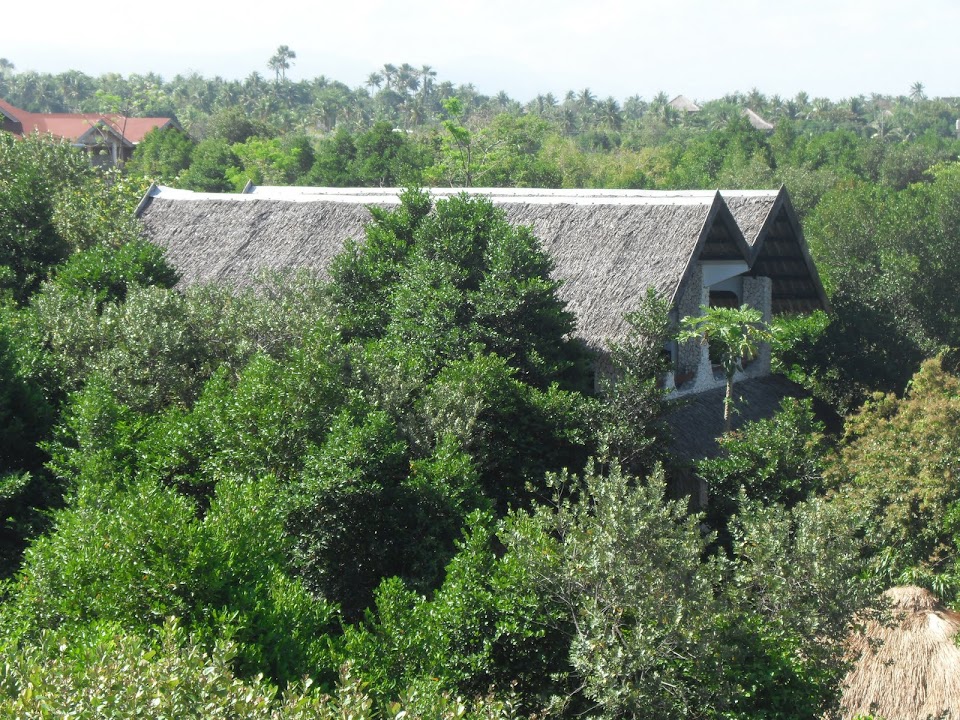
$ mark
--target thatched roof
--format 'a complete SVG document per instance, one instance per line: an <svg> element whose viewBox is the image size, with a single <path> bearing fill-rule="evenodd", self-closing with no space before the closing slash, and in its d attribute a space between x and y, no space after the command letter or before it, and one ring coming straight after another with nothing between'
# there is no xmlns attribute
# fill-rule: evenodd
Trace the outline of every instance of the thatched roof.
<svg viewBox="0 0 960 720"><path fill-rule="evenodd" d="M960 649L955 642L960 626L960 615L944 607L928 590L910 586L889 589L884 595L891 602L892 619L887 622L872 621L852 639L853 651L860 657L845 680L841 707L845 719L872 714L885 720L925 720L929 718L960 718Z"/></svg>
<svg viewBox="0 0 960 720"><path fill-rule="evenodd" d="M684 460L693 461L717 456L720 450L716 440L724 433L723 408L725 386L721 385L715 388L678 399L675 406L665 417L671 436L670 447L671 455ZM788 397L808 397L809 393L800 386L784 377L776 374L762 377L744 379L735 383L734 392L737 399L733 423L733 430L741 428L745 423L770 418L779 410L782 400Z"/></svg>
<svg viewBox="0 0 960 720"><path fill-rule="evenodd" d="M574 191L471 189L471 194L484 195L505 212L509 222L530 226L556 264L554 276L564 282L559 293L577 318L579 336L598 349L626 333L625 315L636 308L647 289L652 287L671 300L679 294L705 248L713 259L734 259L749 262L750 250L727 206L717 192ZM369 205L388 206L398 203L397 189L253 188L241 195L205 194L156 187L138 210L148 238L166 248L169 261L181 272L182 283L219 282L245 285L262 269L309 268L323 274L348 237L363 238L363 224L370 219ZM429 190L436 197L450 196L459 190Z"/></svg>
<svg viewBox="0 0 960 720"><path fill-rule="evenodd" d="M702 108L684 95L678 95L669 102L668 105L673 108L683 112L699 112Z"/></svg>
<svg viewBox="0 0 960 720"><path fill-rule="evenodd" d="M810 312L817 309L828 310L829 302L802 232L800 221L783 186L778 190L723 190L722 196L752 249L750 275L771 277L773 285L773 313Z"/></svg>
<svg viewBox="0 0 960 720"><path fill-rule="evenodd" d="M165 248L167 258L181 275L181 285L220 283L237 287L249 284L263 270L308 269L324 274L349 237L362 239L364 227L372 218L367 205L389 205L398 203L396 197L384 197L375 201L337 202L311 198L299 200L295 197L282 200L244 195L195 193L157 187L141 206L139 213L147 238Z"/></svg>
<svg viewBox="0 0 960 720"><path fill-rule="evenodd" d="M743 116L746 118L753 128L766 132L774 131L774 125L764 119L754 111L748 108L744 108L742 112Z"/></svg>

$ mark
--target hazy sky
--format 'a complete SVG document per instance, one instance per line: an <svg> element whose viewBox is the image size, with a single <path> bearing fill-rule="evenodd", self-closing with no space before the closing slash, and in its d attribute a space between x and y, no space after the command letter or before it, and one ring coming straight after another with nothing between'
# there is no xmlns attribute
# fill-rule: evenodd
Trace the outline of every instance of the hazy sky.
<svg viewBox="0 0 960 720"><path fill-rule="evenodd" d="M166 0L161 2L83 3L49 0L37 5L21 1L4 8L0 22L0 56L11 60L19 70L142 73L154 70L166 78L191 71L240 79L255 71L270 75L265 62L284 43L298 54L288 77L295 80L324 75L356 87L384 63L431 64L441 81L472 82L482 94L504 91L522 102L549 91L561 97L567 90L589 88L596 96L623 99L636 93L648 99L661 90L703 100L753 88L790 98L799 91L835 99L862 93L907 94L912 83L922 81L929 96L960 96L960 0L663 0L659 2L615 0L336 0L236 0L229 2Z"/></svg>

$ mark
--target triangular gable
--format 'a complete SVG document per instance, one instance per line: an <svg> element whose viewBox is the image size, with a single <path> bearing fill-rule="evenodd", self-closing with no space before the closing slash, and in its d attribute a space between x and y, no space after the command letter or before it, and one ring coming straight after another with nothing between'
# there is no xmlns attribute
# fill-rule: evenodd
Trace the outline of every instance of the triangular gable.
<svg viewBox="0 0 960 720"><path fill-rule="evenodd" d="M750 263L751 251L734 217L719 191L714 191L710 209L705 219L696 245L690 254L681 279L670 299L671 304L677 303L694 273L698 263L708 260L742 260L748 268ZM720 243L725 247L720 252L710 253L705 258L705 251L714 239L721 233Z"/></svg>
<svg viewBox="0 0 960 720"><path fill-rule="evenodd" d="M77 137L76 142L80 144L89 145L94 145L101 144L109 136L119 143L126 147L132 147L133 143L128 140L116 127L105 118L100 118L91 122L89 128Z"/></svg>
<svg viewBox="0 0 960 720"><path fill-rule="evenodd" d="M781 186L752 244L751 274L770 277L773 282L773 310L775 314L798 312L809 312L816 309L829 310L829 301L804 237L799 219L785 187Z"/></svg>

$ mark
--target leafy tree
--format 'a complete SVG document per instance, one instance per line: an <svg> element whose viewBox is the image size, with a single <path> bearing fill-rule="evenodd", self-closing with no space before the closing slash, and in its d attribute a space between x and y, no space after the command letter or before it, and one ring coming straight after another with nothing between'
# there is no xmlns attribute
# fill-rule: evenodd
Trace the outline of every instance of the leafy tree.
<svg viewBox="0 0 960 720"><path fill-rule="evenodd" d="M662 386L662 380L669 368L669 357L664 353L665 344L673 335L669 317L669 303L650 290L643 299L639 309L626 317L631 327L628 336L611 347L610 357L613 367L610 377L601 378L600 395L604 402L601 408L599 439L600 457L605 461L614 461L631 473L650 472L659 457L664 445L662 441L665 431L659 422L667 399L667 392Z"/></svg>
<svg viewBox="0 0 960 720"><path fill-rule="evenodd" d="M190 166L181 176L180 184L183 188L204 192L223 192L235 189L228 175L232 169L235 175L238 171L236 155L226 141L218 139L207 139L200 142L194 149Z"/></svg>
<svg viewBox="0 0 960 720"><path fill-rule="evenodd" d="M835 462L829 466L827 476L836 491L836 501L852 518L859 518L865 527L866 539L872 554L874 572L888 584L923 584L944 597L954 596L958 588L946 585L950 578L943 571L951 566L954 557L951 536L946 520L950 506L959 500L955 478L960 468L957 433L960 391L960 380L944 368L942 357L926 361L914 376L904 397L876 394L846 424L846 441Z"/></svg>
<svg viewBox="0 0 960 720"><path fill-rule="evenodd" d="M38 288L48 268L66 258L72 246L54 222L58 194L69 186L81 186L91 173L85 157L65 143L57 143L37 135L18 140L8 133L1 133L0 138L0 290L8 293L21 305Z"/></svg>
<svg viewBox="0 0 960 720"><path fill-rule="evenodd" d="M715 590L721 578L718 565L700 562L707 543L696 522L680 503L667 501L662 479L635 484L615 467L606 478L588 469L583 479L555 477L556 507L541 507L527 518L519 517L507 535L507 544L529 570L548 597L555 597L570 620L569 663L579 680L580 692L607 717L706 717L716 698L717 638L710 619L717 611Z"/></svg>
<svg viewBox="0 0 960 720"><path fill-rule="evenodd" d="M350 245L330 270L334 278L332 293L345 334L375 337L417 353L433 374L449 361L470 354L473 345L498 354L519 371L519 379L541 387L578 371L579 347L566 338L572 329L572 317L555 295L556 281L550 278L551 262L529 229L513 227L487 199L461 196L439 201L432 215L427 197L408 193L400 209L392 213L378 213L365 246Z"/></svg>
<svg viewBox="0 0 960 720"><path fill-rule="evenodd" d="M523 563L515 553L503 553L497 525L488 514L477 512L471 516L456 555L447 566L444 583L429 599L415 593L397 579L386 579L376 591L376 613L370 612L363 622L345 628L340 650L343 660L349 660L375 696L388 698L397 694L403 687L425 681L473 697L492 691L501 698L515 691L520 711L532 713L571 693L566 634L556 631L568 625L562 606L536 583L537 569Z"/></svg>
<svg viewBox="0 0 960 720"><path fill-rule="evenodd" d="M19 348L7 324L0 320L0 549L0 577L6 577L16 569L27 541L46 525L43 512L57 503L59 492L42 467L48 456L38 445L48 438L55 419L53 409L44 397L40 387L23 375L17 355Z"/></svg>
<svg viewBox="0 0 960 720"><path fill-rule="evenodd" d="M371 409L345 407L338 416L322 448L307 459L297 506L289 521L290 532L297 538L294 561L310 590L341 605L347 618L355 619L370 602L375 588L383 577L398 576L424 591L436 584L466 512L481 503L474 470L468 458L448 444L433 457L420 462L409 459L407 446L386 413Z"/></svg>
<svg viewBox="0 0 960 720"><path fill-rule="evenodd" d="M353 174L360 186L397 186L404 183L411 184L419 184L419 161L416 157L416 153L406 133L396 131L389 122L378 122L370 129L357 135L354 142L356 152L353 161Z"/></svg>
<svg viewBox="0 0 960 720"><path fill-rule="evenodd" d="M849 656L839 639L847 636L852 618L874 602L881 586L866 579L860 526L845 509L816 496L801 502L789 510L778 504L765 505L740 497L738 513L732 520L732 558L728 570L721 613L715 618L720 630L723 661L717 684L724 688L721 706L727 708L721 717L756 718L822 717L837 713L842 681L849 668Z"/></svg>
<svg viewBox="0 0 960 720"><path fill-rule="evenodd" d="M827 444L823 434L824 426L814 416L811 402L787 398L781 404L780 410L771 418L747 423L739 431L723 435L719 442L722 454L715 458L702 460L697 463L698 474L707 481L710 492L707 516L712 528L719 532L724 543L728 543L727 522L738 510L744 498L764 506L782 505L789 509L825 487L822 476Z"/></svg>
<svg viewBox="0 0 960 720"><path fill-rule="evenodd" d="M474 174L476 169L475 148L471 132L464 124L466 110L462 100L456 97L451 97L442 102L448 117L442 121L443 126L447 133L443 139L444 153L444 173L448 178L451 185L457 185L470 188L473 184Z"/></svg>
<svg viewBox="0 0 960 720"><path fill-rule="evenodd" d="M361 184L354 174L354 162L357 152L354 136L346 129L340 126L332 136L322 139L315 154L315 160L307 179L309 184L332 187L347 187Z"/></svg>
<svg viewBox="0 0 960 720"><path fill-rule="evenodd" d="M274 133L262 122L258 121L240 107L232 106L220 109L211 115L205 125L204 132L200 137L205 140L210 139L222 140L232 146L239 143L243 143L253 137L270 138Z"/></svg>
<svg viewBox="0 0 960 720"><path fill-rule="evenodd" d="M173 183L179 175L189 167L195 144L188 135L177 128L151 129L136 147L132 156L125 166L125 171L131 175L139 175L150 178L154 182L169 184Z"/></svg>
<svg viewBox="0 0 960 720"><path fill-rule="evenodd" d="M314 162L314 153L309 141L305 136L288 135L283 138L267 139L256 137L248 138L245 142L232 145L231 150L239 162L239 168L228 168L226 174L233 184L235 190L241 191L248 181L252 181L256 184L281 185L293 185L301 183L309 172Z"/></svg>
<svg viewBox="0 0 960 720"><path fill-rule="evenodd" d="M132 288L151 286L172 288L178 280L177 272L165 261L162 249L144 240L137 239L116 248L101 245L76 253L55 269L54 284L61 292L78 296L92 296L100 310L107 303L123 302Z"/></svg>

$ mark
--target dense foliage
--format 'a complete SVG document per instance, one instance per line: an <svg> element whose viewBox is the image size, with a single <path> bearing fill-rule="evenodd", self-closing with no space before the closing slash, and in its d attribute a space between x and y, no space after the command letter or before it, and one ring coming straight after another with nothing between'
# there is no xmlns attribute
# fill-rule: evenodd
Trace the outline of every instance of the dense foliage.
<svg viewBox="0 0 960 720"><path fill-rule="evenodd" d="M268 717L483 717L546 716L742 718L820 717L835 711L848 623L882 585L907 580L933 587L950 602L959 592L960 504L956 491L955 271L960 231L953 105L923 98L779 99L753 93L705 103L701 114L677 114L665 97L597 100L587 89L525 105L436 81L433 69L386 66L357 91L332 81L291 82L285 76L290 48L271 59L272 82L255 73L243 81L0 72L0 97L32 110L94 109L108 95L139 115L177 114L186 130L151 134L123 170L94 171L75 149L41 138L0 138L0 647L0 711L9 715ZM487 201L407 191L395 211L376 210L364 236L335 260L330 279L264 276L251 290L181 289L160 251L142 240L131 212L146 179L202 190L238 190L243 184L604 186L641 188L789 186L832 300L831 314L779 319L772 331L777 364L847 419L844 434L830 436L809 401L786 403L777 415L724 436L718 457L697 465L712 498L703 515L668 497L674 462L664 435L663 344L675 330L664 299L651 295L631 320L634 332L611 351L612 373L594 389L588 353L572 338L573 320L557 297L551 262L529 229L514 227ZM778 122L771 135L755 129L740 116L746 106Z"/></svg>

